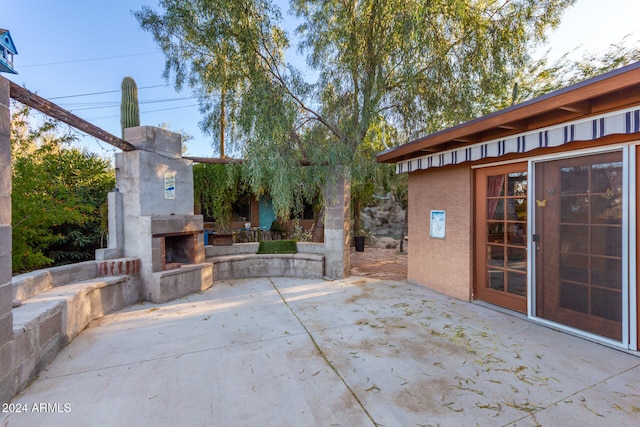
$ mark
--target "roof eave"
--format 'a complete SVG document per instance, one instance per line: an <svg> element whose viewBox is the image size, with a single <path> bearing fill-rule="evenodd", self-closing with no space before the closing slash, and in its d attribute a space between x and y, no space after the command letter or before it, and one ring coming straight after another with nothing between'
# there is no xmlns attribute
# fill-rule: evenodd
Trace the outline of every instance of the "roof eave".
<svg viewBox="0 0 640 427"><path fill-rule="evenodd" d="M630 86L640 83L640 61L610 72L558 90L470 121L417 139L379 154L376 159L380 163L394 163L423 155L425 151L436 152L439 150L428 149L438 145L467 138L473 135L556 110L569 109L576 105L610 93L621 91ZM587 111L584 116L590 115ZM515 129L513 133L519 132Z"/></svg>

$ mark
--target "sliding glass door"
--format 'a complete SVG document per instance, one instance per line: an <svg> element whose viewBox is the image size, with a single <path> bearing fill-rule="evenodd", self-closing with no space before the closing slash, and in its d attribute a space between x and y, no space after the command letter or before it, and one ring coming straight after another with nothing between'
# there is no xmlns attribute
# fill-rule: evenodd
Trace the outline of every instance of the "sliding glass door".
<svg viewBox="0 0 640 427"><path fill-rule="evenodd" d="M535 188L533 244L535 248L535 316L618 341L622 341L623 327L623 160L622 151L538 162L534 163Z"/></svg>

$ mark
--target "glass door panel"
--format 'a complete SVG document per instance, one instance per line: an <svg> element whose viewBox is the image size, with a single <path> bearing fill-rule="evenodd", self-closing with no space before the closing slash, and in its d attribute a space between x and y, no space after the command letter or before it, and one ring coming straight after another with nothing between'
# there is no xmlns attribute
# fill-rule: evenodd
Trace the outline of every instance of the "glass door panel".
<svg viewBox="0 0 640 427"><path fill-rule="evenodd" d="M608 153L535 163L535 204L536 276L536 316L615 340L622 340L622 152Z"/></svg>
<svg viewBox="0 0 640 427"><path fill-rule="evenodd" d="M474 289L476 298L501 306L526 313L527 279L527 192L528 180L525 163L476 170L476 277Z"/></svg>

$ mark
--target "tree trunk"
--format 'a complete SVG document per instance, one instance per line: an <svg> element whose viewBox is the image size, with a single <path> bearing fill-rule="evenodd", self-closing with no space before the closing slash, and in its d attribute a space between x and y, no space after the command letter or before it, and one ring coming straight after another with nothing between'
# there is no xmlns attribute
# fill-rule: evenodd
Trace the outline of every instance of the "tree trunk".
<svg viewBox="0 0 640 427"><path fill-rule="evenodd" d="M361 200L359 196L356 196L353 200L353 216L354 220L353 225L354 231L358 232L358 231L362 229L360 221Z"/></svg>
<svg viewBox="0 0 640 427"><path fill-rule="evenodd" d="M404 239L405 235L408 231L408 207L405 211L404 223L403 224L400 239L399 253L404 253Z"/></svg>
<svg viewBox="0 0 640 427"><path fill-rule="evenodd" d="M225 105L226 91L223 89L221 93L221 105L220 128L220 158L224 159L225 157L225 113L226 115L225 109Z"/></svg>

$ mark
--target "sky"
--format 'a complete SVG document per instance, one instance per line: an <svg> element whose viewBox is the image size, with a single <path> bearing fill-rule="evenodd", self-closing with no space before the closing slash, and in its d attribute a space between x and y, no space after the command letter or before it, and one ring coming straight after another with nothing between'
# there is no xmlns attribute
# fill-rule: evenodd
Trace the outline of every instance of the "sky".
<svg viewBox="0 0 640 427"><path fill-rule="evenodd" d="M14 58L14 66L19 75L3 73L4 76L118 137L121 133L119 120L120 86L123 77L132 76L138 85L142 125L159 126L166 122L173 131L184 131L194 137L187 145L187 154L192 156L217 157L211 146L212 138L202 133L199 128L200 115L197 100L187 88L177 93L172 84L163 79L164 57L148 32L142 30L131 12L145 5L156 7L156 0L0 0L0 28L8 29L19 53ZM566 52L599 51L629 35L631 40L640 41L640 2L636 0L579 0L563 14L561 25L549 35L550 56L555 59ZM117 150L108 144L82 134L78 145L102 156L109 156ZM288 10L288 0L276 0L281 4Z"/></svg>

